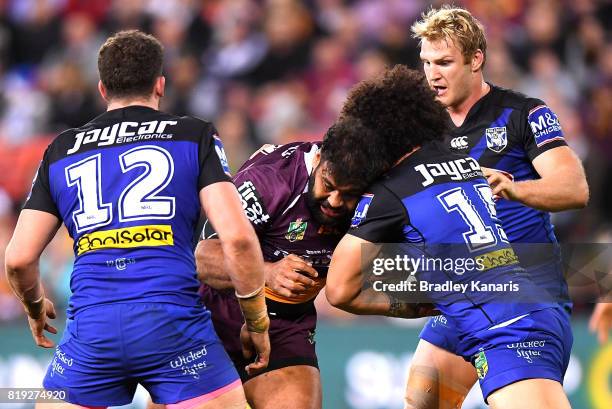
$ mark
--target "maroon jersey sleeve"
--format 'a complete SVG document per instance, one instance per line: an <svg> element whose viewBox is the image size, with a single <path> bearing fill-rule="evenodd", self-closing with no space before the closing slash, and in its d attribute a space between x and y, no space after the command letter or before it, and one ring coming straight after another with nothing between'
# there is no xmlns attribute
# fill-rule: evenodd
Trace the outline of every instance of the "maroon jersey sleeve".
<svg viewBox="0 0 612 409"><path fill-rule="evenodd" d="M260 237L264 234L273 223L283 216L294 200L298 199L306 185L308 176L305 169L303 152L314 145L309 143L296 143L280 146L268 145L256 152L241 168L232 179L240 196L243 208L247 217ZM207 222L203 234L204 238L214 238L214 233Z"/></svg>

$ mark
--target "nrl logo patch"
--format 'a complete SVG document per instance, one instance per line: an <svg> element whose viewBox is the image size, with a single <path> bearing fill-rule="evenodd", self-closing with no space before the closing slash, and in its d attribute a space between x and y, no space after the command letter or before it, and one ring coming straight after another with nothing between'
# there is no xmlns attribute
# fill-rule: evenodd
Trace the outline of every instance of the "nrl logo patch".
<svg viewBox="0 0 612 409"><path fill-rule="evenodd" d="M481 349L479 353L474 357L474 365L477 371L477 374L479 379L483 379L486 375L488 371L488 363L484 350Z"/></svg>
<svg viewBox="0 0 612 409"><path fill-rule="evenodd" d="M506 127L495 127L491 128L487 128L485 132L487 147L491 150L497 153L501 152L507 145L507 132Z"/></svg>
<svg viewBox="0 0 612 409"><path fill-rule="evenodd" d="M285 237L288 241L293 242L304 239L305 234L307 227L307 222L302 221L302 219L297 219L289 224L289 227Z"/></svg>

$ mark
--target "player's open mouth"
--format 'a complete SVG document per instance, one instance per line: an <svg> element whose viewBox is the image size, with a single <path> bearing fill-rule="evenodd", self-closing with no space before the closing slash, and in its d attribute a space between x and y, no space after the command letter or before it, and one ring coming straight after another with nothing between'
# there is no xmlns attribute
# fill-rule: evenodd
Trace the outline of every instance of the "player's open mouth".
<svg viewBox="0 0 612 409"><path fill-rule="evenodd" d="M443 86L438 86L434 85L433 88L436 93L438 97L442 96L446 93L447 89L447 87Z"/></svg>
<svg viewBox="0 0 612 409"><path fill-rule="evenodd" d="M340 216L341 212L337 210L333 210L329 208L322 205L321 204L320 208L323 214L329 217L331 217L335 218Z"/></svg>

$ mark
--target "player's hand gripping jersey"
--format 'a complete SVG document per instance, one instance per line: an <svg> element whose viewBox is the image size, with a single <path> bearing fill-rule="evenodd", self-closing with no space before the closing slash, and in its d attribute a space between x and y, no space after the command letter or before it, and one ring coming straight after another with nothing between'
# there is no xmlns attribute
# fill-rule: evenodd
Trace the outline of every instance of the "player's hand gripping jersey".
<svg viewBox="0 0 612 409"><path fill-rule="evenodd" d="M235 381L237 375L212 329L209 313L202 308L197 291L199 286L192 247L194 231L201 210L199 191L209 184L229 180L226 161L221 143L212 124L194 118L173 116L143 106L132 106L106 112L81 128L68 130L57 137L46 151L25 208L52 213L64 222L74 242L75 261L71 279L71 292L67 328L45 379L44 387L68 389L72 395L68 401L92 405L121 405L129 403L138 381L147 388L157 403L172 403L202 395ZM171 379L176 387L168 388L167 379Z"/></svg>
<svg viewBox="0 0 612 409"><path fill-rule="evenodd" d="M268 311L271 319L270 334L272 349L268 371L292 365L303 365L318 366L313 340L316 323L316 313L314 299L325 284L327 272L333 251L346 229L339 229L320 225L311 215L307 203L309 179L313 171L312 166L313 158L320 146L314 143L293 143L280 146L269 145L261 149L246 162L233 178L242 200L244 211L258 234L265 262L275 262L290 254L294 254L310 262L317 271L316 284L301 296L287 298L266 287ZM212 312L216 330L244 380L249 379L242 369L246 363L242 355L239 334L242 318L234 294L227 294L203 285L202 292L203 301ZM207 223L203 232L203 238L214 238L215 233Z"/></svg>
<svg viewBox="0 0 612 409"><path fill-rule="evenodd" d="M560 308L554 303L537 303L537 290L518 262L496 216L491 191L475 160L463 155L452 154L439 144L433 143L425 145L394 168L370 189L359 204L349 233L373 243L400 243L409 256L458 260L458 256L480 261L483 268L460 274L452 269L438 268L417 273L419 280L440 284L450 280L455 284L472 284L467 281L479 281L476 288L469 286L465 292L456 287L448 290L432 289L428 294L430 300L447 317L452 320L457 337L461 341L456 345L457 353L467 359L476 359L482 351L496 359L496 368L507 370L521 366L526 363L515 359L515 352L505 347L532 336L548 346L546 354L542 353L540 363L542 372L560 379L565 371L571 343L571 332L561 317ZM483 382L485 396L515 374L501 380L498 369ZM543 311L552 316L543 320L537 318ZM537 364L525 369L537 373ZM487 373L484 369L478 373L482 380ZM511 282L513 286L502 287ZM520 378L524 373L515 373Z"/></svg>
<svg viewBox="0 0 612 409"><path fill-rule="evenodd" d="M311 216L307 202L307 195L312 168L313 157L320 147L314 143L292 143L280 146L270 145L263 148L245 162L233 179L240 195L245 213L255 229L259 238L265 262L275 262L290 254L294 254L312 263L319 275L314 280L318 283L302 296L289 298L278 294L266 287L266 298L286 304L299 304L314 300L325 284L327 271L334 248L346 230L321 225ZM204 236L208 237L214 232L204 230ZM210 229L208 223L205 228Z"/></svg>

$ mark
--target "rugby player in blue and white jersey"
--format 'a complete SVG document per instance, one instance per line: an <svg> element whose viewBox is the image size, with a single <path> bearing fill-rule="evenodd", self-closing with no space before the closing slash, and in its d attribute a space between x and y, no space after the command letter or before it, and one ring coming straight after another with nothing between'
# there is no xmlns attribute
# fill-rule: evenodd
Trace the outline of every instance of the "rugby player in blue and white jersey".
<svg viewBox="0 0 612 409"><path fill-rule="evenodd" d="M100 49L98 59L100 77L99 90L108 105L107 111L83 126L63 132L48 147L6 253L6 269L11 286L24 305L34 339L39 347L54 347L43 331L57 332L48 320L56 317L52 302L46 297L40 281L38 263L41 254L63 221L74 242L75 261L71 277L71 296L65 333L56 350L43 382L45 389L64 391L64 403L44 404L50 408L103 407L130 404L138 384L142 385L157 403L167 404L170 409L248 408L238 374L214 331L210 314L201 304L192 241L202 207L218 233L239 304L246 321L241 333L244 347L255 351L258 357L246 367L247 372L265 369L269 355L268 318L264 296L263 259L255 233L243 212L239 196L228 175L227 160L213 124L196 118L176 116L158 111L165 83L162 73L162 46L155 38L138 31L124 31L111 36Z"/></svg>
<svg viewBox="0 0 612 409"><path fill-rule="evenodd" d="M445 106L452 122L446 143L455 152L467 154L480 163L496 198L496 211L509 240L514 246L523 267L527 270L534 281L547 292L545 296L562 304L567 312L565 319L569 321L571 306L562 268L556 239L548 212L553 212L584 207L588 201L589 190L580 160L567 145L557 116L543 101L485 82L482 71L486 60L486 39L482 25L467 10L452 7L428 10L412 27L413 34L421 41L421 58L426 76L439 101ZM459 342L451 320L437 318L425 325L413 360L407 388L407 401L417 409L433 408L443 401L450 407L459 407L478 376L472 366L455 354ZM530 246L522 243L538 243Z"/></svg>
<svg viewBox="0 0 612 409"><path fill-rule="evenodd" d="M418 303L431 302L446 318L448 335L453 337L452 349L460 363L478 376L484 399L493 409L516 409L528 407L547 409L571 408L561 384L569 361L572 339L567 313L559 301L542 296L542 284L521 266L496 213L492 191L474 158L450 151L444 143L447 114L443 105L436 102L435 95L421 74L398 65L381 77L363 83L348 95L353 102L345 104L344 112L366 112L356 126L354 117L345 116L335 126L335 137L354 138L372 132L364 143L376 144L380 149L375 158L386 157L391 168L369 188L358 205L349 231L335 248L328 274L326 295L331 304L349 312L411 318L421 315ZM419 372L422 385L415 391L408 389L407 408L433 407L439 408L458 407L449 399L448 383L439 383L448 374L436 371L436 356L432 354L426 365L433 370ZM365 275L370 262L383 261L386 266L397 255L427 262L389 287L376 286L377 280ZM386 113L384 101L404 100L406 107L419 107L419 111L407 109L399 116ZM529 403L517 400L516 396L528 397Z"/></svg>

